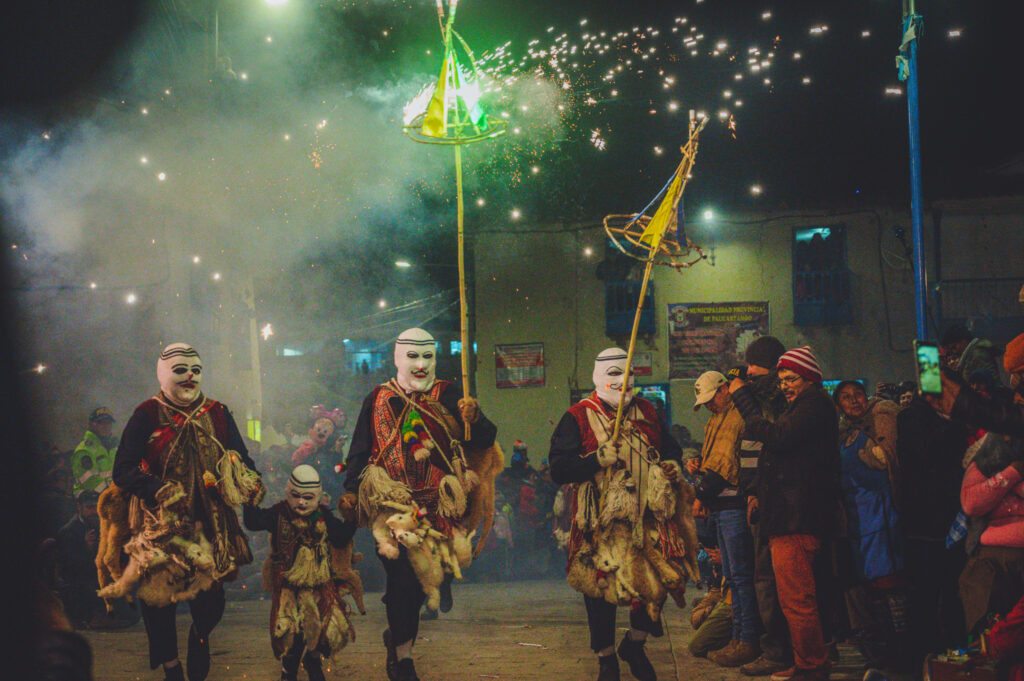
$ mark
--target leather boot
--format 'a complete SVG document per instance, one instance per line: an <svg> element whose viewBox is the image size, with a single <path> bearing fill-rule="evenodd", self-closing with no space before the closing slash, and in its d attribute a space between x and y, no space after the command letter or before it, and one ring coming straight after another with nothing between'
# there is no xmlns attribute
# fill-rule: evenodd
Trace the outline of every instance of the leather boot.
<svg viewBox="0 0 1024 681"><path fill-rule="evenodd" d="M200 636L194 624L190 627L188 641L188 652L186 670L189 681L205 681L210 669L210 658L209 637Z"/></svg>
<svg viewBox="0 0 1024 681"><path fill-rule="evenodd" d="M397 668L398 662L397 655L391 634L390 629L385 629L382 636L384 645L386 649L386 674L389 681L398 681L398 675Z"/></svg>
<svg viewBox="0 0 1024 681"><path fill-rule="evenodd" d="M403 658L397 662L397 681L419 681L412 658Z"/></svg>
<svg viewBox="0 0 1024 681"><path fill-rule="evenodd" d="M620 681L620 673L618 659L614 653L604 656L598 656L599 666L599 671L597 681Z"/></svg>
<svg viewBox="0 0 1024 681"><path fill-rule="evenodd" d="M320 654L315 652L307 652L302 661L302 665L306 671L309 681L326 681L322 666Z"/></svg>
<svg viewBox="0 0 1024 681"><path fill-rule="evenodd" d="M628 632L618 647L618 656L629 665L631 674L639 681L656 681L656 673L652 664L645 653L645 641L633 641Z"/></svg>

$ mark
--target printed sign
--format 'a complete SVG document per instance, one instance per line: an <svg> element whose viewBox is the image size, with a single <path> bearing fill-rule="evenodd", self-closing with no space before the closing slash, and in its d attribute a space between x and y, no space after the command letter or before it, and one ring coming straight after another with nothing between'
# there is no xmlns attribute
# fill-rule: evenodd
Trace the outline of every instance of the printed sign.
<svg viewBox="0 0 1024 681"><path fill-rule="evenodd" d="M668 305L669 350L669 374L671 379L695 379L707 370L717 370L725 373L732 367L743 363L746 348L754 339L769 334L769 302L692 303L677 303Z"/></svg>
<svg viewBox="0 0 1024 681"><path fill-rule="evenodd" d="M638 352L634 354L632 366L632 374L636 377L652 376L652 352Z"/></svg>
<svg viewBox="0 0 1024 681"><path fill-rule="evenodd" d="M545 386L544 349L543 343L530 343L526 344L495 345L495 364L496 388L507 388L541 387Z"/></svg>

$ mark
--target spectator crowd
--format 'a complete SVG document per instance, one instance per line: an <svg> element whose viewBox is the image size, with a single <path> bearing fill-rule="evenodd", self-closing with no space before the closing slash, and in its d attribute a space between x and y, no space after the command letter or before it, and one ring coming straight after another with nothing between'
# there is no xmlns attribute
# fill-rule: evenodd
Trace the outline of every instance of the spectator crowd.
<svg viewBox="0 0 1024 681"><path fill-rule="evenodd" d="M776 338L762 336L747 347L746 364L725 374L710 370L696 379L694 409L709 412L700 452L685 464L694 489L705 594L690 613L695 632L689 652L752 677L771 675L772 681L826 680L838 657L837 642L851 642L864 657L873 678L920 672L935 660L966 663L960 673L970 679L971 668L996 668L1004 679L1024 680L1024 333L1002 348L956 325L940 341L942 394L923 395L914 382L877 383L873 391L855 379L835 382L831 395L823 386L825 377L811 347L786 350Z"/></svg>

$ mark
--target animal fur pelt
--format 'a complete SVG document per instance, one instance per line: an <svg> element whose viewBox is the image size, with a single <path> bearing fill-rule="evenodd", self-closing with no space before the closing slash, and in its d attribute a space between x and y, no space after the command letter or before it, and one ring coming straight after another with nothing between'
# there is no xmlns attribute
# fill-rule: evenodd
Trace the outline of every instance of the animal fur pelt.
<svg viewBox="0 0 1024 681"><path fill-rule="evenodd" d="M331 575L337 587L339 598L347 594L351 596L361 614L366 615L366 610L363 600L363 586L360 574L354 567L363 557L362 553L354 552L351 542L342 549L330 545L330 563Z"/></svg>
<svg viewBox="0 0 1024 681"><path fill-rule="evenodd" d="M598 486L591 482L580 485L577 498L576 526L583 534L583 541L570 563L568 577L569 584L582 593L619 605L642 606L653 620L658 618L663 604L670 593L678 603L688 575L696 580L696 528L691 514L693 491L686 483L672 483L659 467L652 467L647 480L648 513L640 520L636 483L627 470L609 470L601 486L600 503L597 499ZM674 526L671 530L684 546L683 567L664 557L661 532L667 525Z"/></svg>
<svg viewBox="0 0 1024 681"><path fill-rule="evenodd" d="M149 605L159 607L192 599L201 591L211 588L223 574L216 574L212 546L205 536L201 523L184 520L179 516L180 504L186 497L179 483L173 482L164 485L156 495L158 506L156 513L147 512L144 527L123 545L129 556L128 564L118 579L106 585L96 593L104 600L126 596L135 585L139 584L138 596Z"/></svg>
<svg viewBox="0 0 1024 681"><path fill-rule="evenodd" d="M494 523L495 478L504 469L505 459L499 444L496 442L486 449L467 451L466 458L468 469L465 474L468 490L467 509L459 525L468 532L478 530L477 545L472 557L478 556L486 542ZM476 479L474 483L470 483L471 473Z"/></svg>
<svg viewBox="0 0 1024 681"><path fill-rule="evenodd" d="M462 484L454 474L444 475L439 484L438 491L438 514L443 517L451 519L460 519L466 513L467 499L467 494Z"/></svg>
<svg viewBox="0 0 1024 681"><path fill-rule="evenodd" d="M99 497L97 508L99 519L99 540L95 562L99 586L101 590L121 578L123 571L121 557L126 543L131 535L129 516L129 496L112 483ZM106 598L105 605L108 613L113 612L112 599ZM125 597L131 599L130 594Z"/></svg>
<svg viewBox="0 0 1024 681"><path fill-rule="evenodd" d="M385 558L394 559L399 556L398 544L386 524L387 519L395 512L396 506L410 508L412 503L411 494L408 486L401 482L393 480L381 466L369 465L362 473L358 496L359 517L361 524L369 524L376 543L378 553Z"/></svg>

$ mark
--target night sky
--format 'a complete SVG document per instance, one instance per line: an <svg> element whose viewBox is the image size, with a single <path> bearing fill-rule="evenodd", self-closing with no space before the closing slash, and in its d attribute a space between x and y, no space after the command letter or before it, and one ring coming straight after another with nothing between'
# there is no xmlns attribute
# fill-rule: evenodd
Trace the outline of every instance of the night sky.
<svg viewBox="0 0 1024 681"><path fill-rule="evenodd" d="M721 211L909 204L906 97L885 90L900 87L894 63L901 34L901 4L893 0L847 0L752 2L713 0L677 2L552 2L548 0L462 0L456 27L474 49L483 69L495 78L514 77L516 83L484 97L493 118L508 113L509 135L467 149L467 225L472 229L527 229L536 224L599 220L605 213L637 211L661 187L677 163L689 109L705 110L712 119L702 138L695 177L686 190L688 212L710 205ZM59 0L20 7L18 21L5 19L3 97L8 110L4 153L21 141L112 105L123 109L123 126L136 125L138 109L169 85L181 101L201 102L224 117L257 113L284 86L274 79L286 72L291 94L307 95L325 87L366 102L382 125L399 137L402 113L394 102L437 77L439 41L433 1L383 0L309 3L291 0L292 19L270 18L261 0L221 0L221 45L236 72L250 75L248 84L210 96L186 62L205 41L209 2L186 0L139 5L115 0L86 3ZM1020 122L1018 24L1002 2L919 2L925 23L919 63L925 201L1017 193L1022 173L1009 172L1024 150ZM454 260L452 175L424 164L424 175L403 180L414 199L410 205L386 194L364 196L357 218L395 237L409 256L441 263ZM337 265L355 250L385 256L376 235L359 240L339 221L335 243L319 241L295 267L354 268L372 290L395 274L372 257ZM340 163L354 151L318 139L298 152L323 164ZM528 53L549 49L565 33L561 49L578 48L565 65L553 69ZM304 120L283 120L280 125L311 127L322 112L310 111ZM428 157L420 146L409 144L402 161ZM250 157L259 164L264 141L253 140ZM493 54L508 41L508 62L499 64ZM450 284L451 269L434 271L443 287ZM273 52L261 43L273 31ZM767 65L754 72L750 59ZM684 46L684 36L702 38Z"/></svg>

